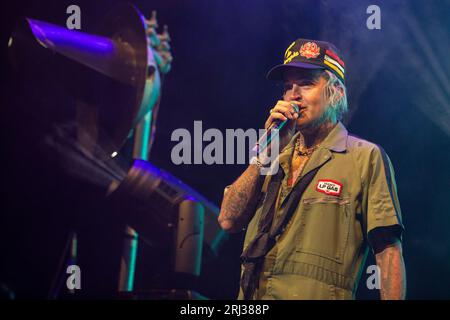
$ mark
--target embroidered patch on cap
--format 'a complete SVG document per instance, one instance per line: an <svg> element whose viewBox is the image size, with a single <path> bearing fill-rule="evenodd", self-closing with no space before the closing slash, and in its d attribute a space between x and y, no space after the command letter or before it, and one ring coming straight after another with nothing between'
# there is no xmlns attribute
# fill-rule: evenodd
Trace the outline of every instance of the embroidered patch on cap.
<svg viewBox="0 0 450 320"><path fill-rule="evenodd" d="M336 181L332 180L319 180L317 185L316 187L316 191L324 193L328 195L340 196L342 189L342 184Z"/></svg>
<svg viewBox="0 0 450 320"><path fill-rule="evenodd" d="M307 42L302 45L299 51L301 56L302 56L308 59L312 58L316 58L320 53L320 47L314 42Z"/></svg>

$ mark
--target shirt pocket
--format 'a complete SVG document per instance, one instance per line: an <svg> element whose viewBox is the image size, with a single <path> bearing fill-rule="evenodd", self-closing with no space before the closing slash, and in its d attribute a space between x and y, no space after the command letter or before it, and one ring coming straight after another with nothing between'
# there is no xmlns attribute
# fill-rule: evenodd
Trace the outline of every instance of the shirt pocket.
<svg viewBox="0 0 450 320"><path fill-rule="evenodd" d="M319 256L339 263L343 262L344 256L348 241L351 217L350 212L350 197L344 197L324 196L326 197L308 198L302 200L303 210L301 217L301 230L298 234L298 238L296 252L304 253Z"/></svg>

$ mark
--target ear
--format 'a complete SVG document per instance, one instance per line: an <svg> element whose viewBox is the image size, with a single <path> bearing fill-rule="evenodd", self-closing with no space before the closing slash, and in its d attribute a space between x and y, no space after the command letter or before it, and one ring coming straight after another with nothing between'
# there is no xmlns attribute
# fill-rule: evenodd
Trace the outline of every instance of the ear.
<svg viewBox="0 0 450 320"><path fill-rule="evenodd" d="M339 100L343 98L344 94L344 89L339 85L337 88L337 90L339 94Z"/></svg>
<svg viewBox="0 0 450 320"><path fill-rule="evenodd" d="M339 85L334 85L333 103L336 104L341 103L345 95L345 91L343 87Z"/></svg>

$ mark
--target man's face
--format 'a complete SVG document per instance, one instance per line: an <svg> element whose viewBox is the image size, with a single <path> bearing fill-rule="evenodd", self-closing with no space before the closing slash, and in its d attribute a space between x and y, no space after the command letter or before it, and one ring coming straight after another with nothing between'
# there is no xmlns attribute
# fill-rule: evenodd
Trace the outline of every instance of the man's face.
<svg viewBox="0 0 450 320"><path fill-rule="evenodd" d="M323 70L317 70L292 69L284 73L284 89L283 100L288 101L295 101L300 102L301 107L300 112L301 116L296 121L297 129L311 129L322 123L323 117L327 106L323 92L325 86L327 81L323 75Z"/></svg>

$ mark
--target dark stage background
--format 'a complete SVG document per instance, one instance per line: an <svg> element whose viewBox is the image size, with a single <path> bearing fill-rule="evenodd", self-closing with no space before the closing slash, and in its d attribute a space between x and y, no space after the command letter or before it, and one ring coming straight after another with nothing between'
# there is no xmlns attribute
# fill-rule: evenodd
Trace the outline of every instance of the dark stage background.
<svg viewBox="0 0 450 320"><path fill-rule="evenodd" d="M172 147L171 134L177 127L192 130L195 119L203 121L203 129L216 128L224 132L226 128L236 129L261 128L266 118L268 111L281 94L281 88L265 79L265 74L270 67L281 62L286 47L298 37L331 41L343 52L347 70L347 84L350 112L345 122L350 132L383 146L394 164L400 202L406 229L403 243L408 285L407 299L450 298L450 138L450 59L450 24L448 17L450 2L437 0L393 1L353 0L349 1L235 0L195 0L151 1L132 1L145 15L157 9L159 24L168 24L172 40L173 66L164 83L155 141L149 160L180 178L219 205L224 187L232 182L245 168L240 165L173 165L170 156ZM59 254L50 252L44 256L38 255L33 245L54 245L47 234L59 232L46 225L40 225L38 216L34 216L32 226L16 229L5 220L2 224L1 281L16 289L17 297L41 297L37 283L48 282L43 270L55 266L45 261L56 260ZM93 32L98 21L117 1L19 1L3 3L2 49L6 48L7 39L14 22L23 15L65 26L67 5L74 4L80 5L82 31ZM238 294L239 258L243 234L231 235L220 251L218 258L205 262L200 291L211 298L232 299ZM6 119L2 119L2 144L7 165L2 166L2 211L10 213L21 212L37 213L36 204L19 198L9 187L10 172L16 165L6 153L19 148L20 138L10 133ZM369 30L366 26L366 7L376 3L381 9L381 30ZM378 292L366 289L364 273L357 297L361 299L378 299ZM23 234L41 227L35 242ZM2 73L4 88L8 89L8 75ZM372 255L366 263L374 264Z"/></svg>

